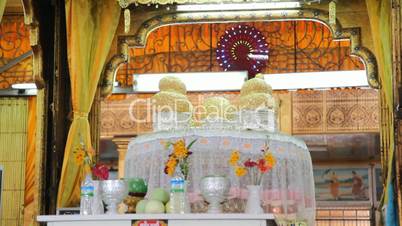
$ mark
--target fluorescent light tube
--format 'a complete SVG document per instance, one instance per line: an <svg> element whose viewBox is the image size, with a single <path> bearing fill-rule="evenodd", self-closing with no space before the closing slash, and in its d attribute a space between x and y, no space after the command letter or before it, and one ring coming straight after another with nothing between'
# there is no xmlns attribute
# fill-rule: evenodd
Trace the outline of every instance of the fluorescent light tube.
<svg viewBox="0 0 402 226"><path fill-rule="evenodd" d="M264 78L267 83L271 85L274 90L286 90L309 89L327 89L331 88L354 87L369 87L365 70L354 70L352 71L336 71L314 72L293 73L275 74L264 74Z"/></svg>
<svg viewBox="0 0 402 226"><path fill-rule="evenodd" d="M239 91L247 78L247 71L238 71L236 72L206 72L184 73L169 73L147 74L135 74L133 89L135 93L151 93L159 91L159 83L160 79L166 76L175 76L182 80L186 85L188 91ZM355 87L369 87L365 70L356 70L352 71L337 71L315 72L292 73L274 74L264 74L264 80L272 86L273 90L277 90L320 89Z"/></svg>
<svg viewBox="0 0 402 226"><path fill-rule="evenodd" d="M208 11L229 10L248 10L253 9L251 10L266 9L276 9L293 8L297 8L301 7L300 2L294 1L290 1L292 2L270 2L248 3L239 3L217 4L183 4L177 5L177 11Z"/></svg>
<svg viewBox="0 0 402 226"><path fill-rule="evenodd" d="M37 89L36 84L34 83L15 83L17 84L13 84L10 86L14 89Z"/></svg>
<svg viewBox="0 0 402 226"><path fill-rule="evenodd" d="M236 71L232 72L206 72L184 73L171 73L149 74L138 74L134 75L134 83L133 88L134 92L159 92L159 82L163 77L168 76L174 76L180 79L185 84L188 91L236 91L240 90L246 79L248 75L247 71Z"/></svg>

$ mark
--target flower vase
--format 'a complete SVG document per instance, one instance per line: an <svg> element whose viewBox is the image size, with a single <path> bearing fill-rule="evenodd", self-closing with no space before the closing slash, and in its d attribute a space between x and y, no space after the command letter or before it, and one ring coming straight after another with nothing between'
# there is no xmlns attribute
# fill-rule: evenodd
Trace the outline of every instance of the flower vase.
<svg viewBox="0 0 402 226"><path fill-rule="evenodd" d="M92 209L92 213L93 215L104 214L104 206L102 200L101 194L101 190L100 181L96 180L93 181L94 187L94 192Z"/></svg>
<svg viewBox="0 0 402 226"><path fill-rule="evenodd" d="M259 185L249 185L247 186L248 194L248 198L246 206L245 213L254 214L262 214L263 212L263 210L261 206L261 201L260 196L261 186Z"/></svg>

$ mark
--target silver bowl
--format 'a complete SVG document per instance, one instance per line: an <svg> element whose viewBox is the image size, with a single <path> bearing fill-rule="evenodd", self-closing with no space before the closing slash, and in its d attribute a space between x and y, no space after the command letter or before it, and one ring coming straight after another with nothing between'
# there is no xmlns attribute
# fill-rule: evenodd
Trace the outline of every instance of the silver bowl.
<svg viewBox="0 0 402 226"><path fill-rule="evenodd" d="M127 183L123 180L105 180L101 182L102 193L102 197L103 201L107 204L107 213L110 214L116 214L117 212L117 205L122 202L123 199L127 196L128 192Z"/></svg>
<svg viewBox="0 0 402 226"><path fill-rule="evenodd" d="M201 192L206 201L209 203L208 209L208 213L221 213L222 211L221 203L226 200L230 187L230 182L228 178L224 176L214 175L210 175L212 176L207 176L203 178L202 178L200 186Z"/></svg>

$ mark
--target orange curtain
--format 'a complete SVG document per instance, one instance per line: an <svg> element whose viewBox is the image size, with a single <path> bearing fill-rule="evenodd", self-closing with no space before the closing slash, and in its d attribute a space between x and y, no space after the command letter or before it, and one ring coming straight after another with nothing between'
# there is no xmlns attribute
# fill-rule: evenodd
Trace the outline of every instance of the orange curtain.
<svg viewBox="0 0 402 226"><path fill-rule="evenodd" d="M65 4L66 10L67 38L68 58L71 86L72 104L74 113L66 144L58 193L58 207L65 207L77 205L80 199L80 185L83 174L83 166L78 164L74 160L74 151L79 145L81 138L87 147L91 149L90 129L88 118L88 114L90 110L98 84L100 76L112 43L119 21L121 9L116 0L66 0Z"/></svg>
<svg viewBox="0 0 402 226"><path fill-rule="evenodd" d="M37 187L35 184L36 179L35 175L36 149L35 150L36 144L35 140L36 138L36 101L37 101L35 96L28 98L28 115L27 138L27 151L26 156L25 179L24 206L24 225L28 226L32 225L35 221L35 217L37 214L35 199L36 194L39 192Z"/></svg>

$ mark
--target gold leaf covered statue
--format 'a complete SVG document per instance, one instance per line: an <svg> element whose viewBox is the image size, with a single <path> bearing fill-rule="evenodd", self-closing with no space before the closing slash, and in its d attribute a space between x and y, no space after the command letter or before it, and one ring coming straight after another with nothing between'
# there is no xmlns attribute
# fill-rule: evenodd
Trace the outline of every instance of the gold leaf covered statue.
<svg viewBox="0 0 402 226"><path fill-rule="evenodd" d="M276 102L272 95L272 87L263 80L258 74L256 77L245 82L242 87L240 92L239 107L241 109L247 109L252 110L260 108L274 109L276 105Z"/></svg>
<svg viewBox="0 0 402 226"><path fill-rule="evenodd" d="M188 127L190 120L192 116L192 110L193 108L191 103L186 95L187 92L185 84L179 79L173 76L166 76L160 80L159 85L160 92L159 92L152 97L153 104L154 108L153 117L153 126L155 131L162 130L183 129Z"/></svg>
<svg viewBox="0 0 402 226"><path fill-rule="evenodd" d="M206 99L203 103L202 107L203 111L200 115L200 118L202 122L202 127L206 128L217 129L227 129L231 128L235 126L235 122L237 111L236 107L231 104L230 101L223 97L219 97L210 97Z"/></svg>
<svg viewBox="0 0 402 226"><path fill-rule="evenodd" d="M172 76L166 76L160 80L159 85L160 92L159 92L152 97L158 112L159 111L192 112L192 104L188 99L186 95L187 92L185 84L181 80L176 77Z"/></svg>
<svg viewBox="0 0 402 226"><path fill-rule="evenodd" d="M216 96L214 97L210 97L206 99L203 103L204 110L203 114L200 115L201 119L212 118L218 118L228 120L233 120L235 115L236 108L231 104L229 100L228 100L224 97L220 97Z"/></svg>
<svg viewBox="0 0 402 226"><path fill-rule="evenodd" d="M239 105L239 123L241 124L241 128L244 129L262 130L274 132L277 130L277 122L276 113L278 106L275 99L272 95L272 87L266 83L261 74L257 74L256 77L245 82L242 87L240 92Z"/></svg>

